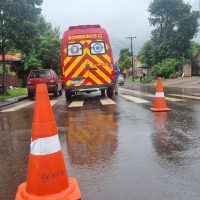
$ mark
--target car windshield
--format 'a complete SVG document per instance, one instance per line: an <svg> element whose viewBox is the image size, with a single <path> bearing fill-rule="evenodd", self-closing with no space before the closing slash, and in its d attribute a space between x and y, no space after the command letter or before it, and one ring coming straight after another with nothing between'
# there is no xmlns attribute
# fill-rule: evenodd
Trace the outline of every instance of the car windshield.
<svg viewBox="0 0 200 200"><path fill-rule="evenodd" d="M51 74L49 70L40 70L38 71L32 71L31 76L30 74L30 78L47 78L51 77Z"/></svg>

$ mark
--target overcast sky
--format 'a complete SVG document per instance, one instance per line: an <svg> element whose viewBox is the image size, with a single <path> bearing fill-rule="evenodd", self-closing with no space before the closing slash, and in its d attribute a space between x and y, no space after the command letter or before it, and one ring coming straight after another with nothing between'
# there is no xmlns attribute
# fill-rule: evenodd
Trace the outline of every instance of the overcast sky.
<svg viewBox="0 0 200 200"><path fill-rule="evenodd" d="M133 42L133 49L136 54L139 49L143 43L151 37L151 29L154 27L150 27L148 19L149 15L147 11L150 0L43 0L42 12L48 22L52 22L53 26L60 27L61 34L72 25L95 24L99 24L106 29L109 35L112 46L113 52L115 59L116 59L119 53L119 48L130 48L130 40L125 39L128 36L136 36ZM193 7L194 11L199 9L199 0L188 0L184 2L190 3ZM200 42L198 35L197 41Z"/></svg>

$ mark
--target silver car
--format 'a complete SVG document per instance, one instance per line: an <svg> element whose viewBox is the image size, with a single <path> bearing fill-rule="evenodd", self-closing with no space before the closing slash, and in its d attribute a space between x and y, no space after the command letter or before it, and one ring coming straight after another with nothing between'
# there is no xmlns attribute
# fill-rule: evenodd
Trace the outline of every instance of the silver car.
<svg viewBox="0 0 200 200"><path fill-rule="evenodd" d="M118 79L118 84L120 85L124 85L125 80L124 79L123 75L121 74L119 74Z"/></svg>

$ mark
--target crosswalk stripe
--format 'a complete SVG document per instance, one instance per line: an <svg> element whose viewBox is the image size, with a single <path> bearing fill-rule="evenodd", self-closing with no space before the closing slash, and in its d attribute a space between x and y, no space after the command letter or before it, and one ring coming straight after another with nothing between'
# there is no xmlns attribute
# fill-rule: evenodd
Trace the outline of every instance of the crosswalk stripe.
<svg viewBox="0 0 200 200"><path fill-rule="evenodd" d="M179 102L177 101L185 102L185 100L181 99L174 98L170 97L165 97L166 100L174 102Z"/></svg>
<svg viewBox="0 0 200 200"><path fill-rule="evenodd" d="M69 106L70 108L77 107L82 107L83 106L83 102L85 101L82 100L80 101L73 101Z"/></svg>
<svg viewBox="0 0 200 200"><path fill-rule="evenodd" d="M149 101L135 97L128 95L119 95L122 97L133 102L138 103L149 103Z"/></svg>
<svg viewBox="0 0 200 200"><path fill-rule="evenodd" d="M29 101L27 102L25 102L22 104L14 106L11 108L0 111L2 112L13 112L28 106L34 104L34 101L30 101L32 102ZM50 102L51 106L53 106L61 99L57 99L55 100L51 100Z"/></svg>
<svg viewBox="0 0 200 200"><path fill-rule="evenodd" d="M114 101L109 98L102 98L104 99L100 99L101 104L104 105L112 105L116 104Z"/></svg>
<svg viewBox="0 0 200 200"><path fill-rule="evenodd" d="M195 95L200 96L200 93L192 93L192 95Z"/></svg>
<svg viewBox="0 0 200 200"><path fill-rule="evenodd" d="M13 107L8 109L6 109L0 112L11 112L16 111L20 109L30 105L34 103L35 102L24 102L24 103Z"/></svg>
<svg viewBox="0 0 200 200"><path fill-rule="evenodd" d="M51 106L53 106L61 99L57 99L55 100L51 100L50 102Z"/></svg>
<svg viewBox="0 0 200 200"><path fill-rule="evenodd" d="M154 98L155 96L155 95L144 93L137 91L130 90L121 88L119 89L125 92L128 92L134 94L138 94L143 96L150 97ZM165 97L166 100L169 101L175 102L180 101L184 102L186 100L174 98L169 97Z"/></svg>
<svg viewBox="0 0 200 200"><path fill-rule="evenodd" d="M194 96L184 95L174 94L170 94L168 95L180 97L193 99L196 100L200 100L200 97Z"/></svg>

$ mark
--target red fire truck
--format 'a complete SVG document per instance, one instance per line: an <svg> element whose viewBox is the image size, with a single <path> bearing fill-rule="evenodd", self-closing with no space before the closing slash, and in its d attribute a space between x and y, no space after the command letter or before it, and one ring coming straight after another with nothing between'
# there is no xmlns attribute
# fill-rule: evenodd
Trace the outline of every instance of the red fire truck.
<svg viewBox="0 0 200 200"><path fill-rule="evenodd" d="M90 92L100 90L102 96L105 95L105 91L107 91L107 96L112 98L113 94L113 89L115 80L115 76L114 72L112 51L108 36L106 30L99 25L81 25L79 26L70 26L68 30L64 33L62 41L62 74L63 86L65 90L65 95L67 100L71 99L72 95L74 95L78 92Z"/></svg>

